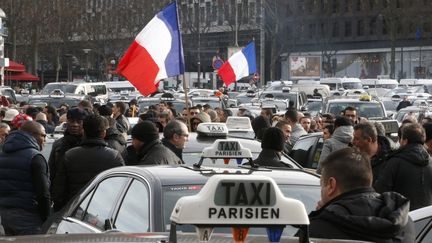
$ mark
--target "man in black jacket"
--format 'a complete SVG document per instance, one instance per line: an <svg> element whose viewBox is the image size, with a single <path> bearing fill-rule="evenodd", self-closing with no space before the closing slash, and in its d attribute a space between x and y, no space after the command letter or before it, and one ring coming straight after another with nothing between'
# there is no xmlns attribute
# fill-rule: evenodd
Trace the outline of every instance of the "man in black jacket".
<svg viewBox="0 0 432 243"><path fill-rule="evenodd" d="M42 224L48 217L50 213L51 202L49 188L49 172L48 165L44 157L40 152L43 148L45 140L46 134L42 125L33 121L28 121L23 124L18 131L11 132L6 139L2 149L4 151L0 155L0 212L1 222L5 230L6 235L20 235L39 234L41 229Z"/></svg>
<svg viewBox="0 0 432 243"><path fill-rule="evenodd" d="M389 142L386 137L380 136L378 134L376 128L373 123L367 122L362 122L354 126L354 130L353 145L357 147L360 151L366 153L370 160L373 174L373 182L376 181L381 171L384 167L386 159L388 154L391 150Z"/></svg>
<svg viewBox="0 0 432 243"><path fill-rule="evenodd" d="M284 148L285 140L285 136L279 128L273 127L265 129L261 145L262 150L259 155L254 161L254 163L260 166L277 167L287 167L289 166L281 161L281 154Z"/></svg>
<svg viewBox="0 0 432 243"><path fill-rule="evenodd" d="M124 161L119 152L113 149L109 148L104 140L106 133L104 118L98 115L90 115L83 121L84 134L84 138L79 147L73 148L66 152L64 162L62 160L58 165L58 171L52 186L52 195L54 203L54 209L58 211L78 192L99 173L111 168L124 165Z"/></svg>
<svg viewBox="0 0 432 243"><path fill-rule="evenodd" d="M170 164L183 164L182 160L177 156L169 149L163 145L159 139L159 130L153 122L148 121L144 121L137 124L133 127L131 132L132 138L132 146L136 152L138 161L134 162L128 161L128 164L132 164L137 163L141 165L147 165Z"/></svg>
<svg viewBox="0 0 432 243"><path fill-rule="evenodd" d="M166 126L163 131L164 137L162 140L162 143L173 152L183 161L182 156L183 149L185 148L186 144L188 141L189 133L186 124L178 120L171 120L173 121L168 122Z"/></svg>
<svg viewBox="0 0 432 243"><path fill-rule="evenodd" d="M380 173L377 180L374 184L374 188L379 192L395 191L407 197L410 201L410 211L423 207L428 206L432 204L432 161L426 149L423 145L425 141L425 132L422 126L416 122L402 126L401 131L400 148L393 153L389 155L384 168Z"/></svg>
<svg viewBox="0 0 432 243"><path fill-rule="evenodd" d="M73 108L68 111L66 116L68 121L66 123L67 127L63 137L55 141L53 144L48 162L50 171L50 181L53 182L55 178L57 171L57 165L60 161L64 159L64 154L70 149L79 145L82 139L83 131L83 121L89 114L87 111L80 108Z"/></svg>
<svg viewBox="0 0 432 243"><path fill-rule="evenodd" d="M393 192L388 192L381 194L375 192L371 186L372 182L372 173L369 159L365 155L354 148L345 148L332 153L322 162L321 183L321 200L318 204L317 210L310 213L309 217L310 221L309 235L316 238L339 239L355 240L377 242L414 242L415 238L414 225L408 214L409 210L409 200L397 193Z"/></svg>

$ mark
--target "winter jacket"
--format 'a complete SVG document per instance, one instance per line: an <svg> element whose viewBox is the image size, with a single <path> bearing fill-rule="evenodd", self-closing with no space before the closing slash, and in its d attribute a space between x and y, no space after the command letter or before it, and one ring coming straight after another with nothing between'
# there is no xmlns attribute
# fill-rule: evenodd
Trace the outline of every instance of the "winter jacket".
<svg viewBox="0 0 432 243"><path fill-rule="evenodd" d="M290 142L293 147L297 141L300 137L308 134L301 125L302 124L296 123L296 124L293 128L292 126L292 130L290 138Z"/></svg>
<svg viewBox="0 0 432 243"><path fill-rule="evenodd" d="M162 139L162 144L169 149L179 158L183 161L182 156L182 154L183 150L178 148L167 139L165 138Z"/></svg>
<svg viewBox="0 0 432 243"><path fill-rule="evenodd" d="M352 142L353 136L354 131L353 126L340 126L334 130L334 132L331 138L324 141L323 148L320 157L318 167L318 172L320 172L321 168L321 163L329 154L333 152L347 147L350 146L351 142Z"/></svg>
<svg viewBox="0 0 432 243"><path fill-rule="evenodd" d="M410 200L410 211L432 204L432 165L430 156L422 144L407 144L388 156L388 160L385 162L385 166L374 183L374 187L377 192L395 191L401 194Z"/></svg>
<svg viewBox="0 0 432 243"><path fill-rule="evenodd" d="M106 131L105 142L107 143L108 147L118 151L122 156L125 160L126 156L126 150L127 142L123 135L116 129L114 128L108 128Z"/></svg>
<svg viewBox="0 0 432 243"><path fill-rule="evenodd" d="M50 171L50 181L53 182L56 174L57 172L57 164L64 159L64 154L70 149L77 146L81 143L81 136L76 136L71 134L66 130L63 137L57 140L53 143L51 151L48 162Z"/></svg>
<svg viewBox="0 0 432 243"><path fill-rule="evenodd" d="M139 160L138 165L154 165L169 164L173 165L178 164L183 164L182 160L178 157L169 149L162 144L159 139L144 145L137 152L138 158Z"/></svg>
<svg viewBox="0 0 432 243"><path fill-rule="evenodd" d="M387 159L388 154L391 152L391 146L389 141L386 137L380 136L378 136L378 140L379 150L376 155L374 155L371 159L371 164L373 175L373 182L374 184L383 169L385 165L385 162Z"/></svg>
<svg viewBox="0 0 432 243"><path fill-rule="evenodd" d="M376 242L415 242L415 235L413 221L408 217L409 207L409 200L397 193L392 192L388 192L381 194L377 193L371 188L358 188L342 194L330 201L318 210L310 213L309 217L310 221L309 232L309 236L318 238L356 240Z"/></svg>
<svg viewBox="0 0 432 243"><path fill-rule="evenodd" d="M127 118L123 115L121 115L116 118L116 127L120 132L121 133L127 134L129 131L131 127L129 122Z"/></svg>
<svg viewBox="0 0 432 243"><path fill-rule="evenodd" d="M31 163L33 158L40 153L40 149L36 139L28 133L20 131L13 132L7 137L3 146L3 151L0 155L0 207L13 207L31 210L37 210L37 200L35 188L33 184L32 176Z"/></svg>
<svg viewBox="0 0 432 243"><path fill-rule="evenodd" d="M289 169L289 166L282 162L281 159L281 155L277 152L275 150L267 149L263 149L260 153L258 157L253 161L254 163L260 166L277 167L288 167Z"/></svg>
<svg viewBox="0 0 432 243"><path fill-rule="evenodd" d="M64 163L62 160L58 165L58 172L53 183L52 190L52 197L54 202L55 210L59 210L78 192L99 173L111 168L124 165L124 161L119 152L113 149L109 148L103 139L86 139L77 147L73 148L66 152Z"/></svg>

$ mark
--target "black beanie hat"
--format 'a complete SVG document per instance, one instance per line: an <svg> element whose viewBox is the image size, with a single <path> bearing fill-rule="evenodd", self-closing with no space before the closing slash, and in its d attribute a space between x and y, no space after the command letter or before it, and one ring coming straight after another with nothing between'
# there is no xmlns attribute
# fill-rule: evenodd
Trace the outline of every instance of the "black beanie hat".
<svg viewBox="0 0 432 243"><path fill-rule="evenodd" d="M134 138L145 143L148 143L156 140L159 139L159 130L153 122L148 121L144 121L135 125L132 129L131 134L132 138Z"/></svg>
<svg viewBox="0 0 432 243"><path fill-rule="evenodd" d="M86 110L79 108L76 107L76 108L69 109L67 113L67 119L80 120L84 120L89 114Z"/></svg>
<svg viewBox="0 0 432 243"><path fill-rule="evenodd" d="M278 151L283 151L284 147L284 144L285 140L283 132L278 128L274 127L270 127L265 130L261 144L261 148L264 149L270 149Z"/></svg>

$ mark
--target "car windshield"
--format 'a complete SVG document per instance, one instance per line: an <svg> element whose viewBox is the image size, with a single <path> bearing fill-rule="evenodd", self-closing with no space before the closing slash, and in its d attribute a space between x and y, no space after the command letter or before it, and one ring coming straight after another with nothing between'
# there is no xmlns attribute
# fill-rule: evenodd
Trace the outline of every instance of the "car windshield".
<svg viewBox="0 0 432 243"><path fill-rule="evenodd" d="M386 107L384 108L388 111L396 111L397 105L398 107L399 102L397 102L390 100L385 100L387 101L382 101L384 106Z"/></svg>
<svg viewBox="0 0 432 243"><path fill-rule="evenodd" d="M368 118L373 117L384 117L384 111L380 104L381 103L369 102L349 102L345 103L337 102L333 102L335 103L330 103L328 108L328 112L335 115L339 115L347 106L355 107L358 112L358 116Z"/></svg>
<svg viewBox="0 0 432 243"><path fill-rule="evenodd" d="M50 95L55 89L59 89L66 94L68 93L70 94L74 94L77 87L77 85L75 84L69 84L63 83L65 84L52 83L54 84L48 84L42 89L41 94L46 95Z"/></svg>
<svg viewBox="0 0 432 243"><path fill-rule="evenodd" d="M309 101L307 106L309 114L310 113L316 114L315 115L321 111L322 107L322 101Z"/></svg>
<svg viewBox="0 0 432 243"><path fill-rule="evenodd" d="M211 108L218 108L216 107L222 108L221 106L221 102L218 100L214 100L198 99L193 99L192 102L193 102L193 106L199 105L197 104L203 105L207 104L211 106Z"/></svg>
<svg viewBox="0 0 432 243"><path fill-rule="evenodd" d="M163 189L163 204L164 222L166 226L165 230L169 232L170 222L170 217L173 209L178 199L184 196L189 196L197 194L201 189L203 185L177 185L175 186L165 186ZM315 209L320 197L320 187L318 186L295 185L287 184L283 184L278 186L286 198L287 197L299 200L304 204L307 212L308 213ZM195 232L195 226L191 225L176 226L178 231L189 232ZM299 229L289 226L288 225L284 231L283 235L288 236L293 236ZM249 232L251 234L267 235L265 228L251 228ZM216 228L215 233L230 233L232 229L228 228Z"/></svg>
<svg viewBox="0 0 432 243"><path fill-rule="evenodd" d="M362 89L362 84L359 82L343 82L342 85L343 88L346 89Z"/></svg>

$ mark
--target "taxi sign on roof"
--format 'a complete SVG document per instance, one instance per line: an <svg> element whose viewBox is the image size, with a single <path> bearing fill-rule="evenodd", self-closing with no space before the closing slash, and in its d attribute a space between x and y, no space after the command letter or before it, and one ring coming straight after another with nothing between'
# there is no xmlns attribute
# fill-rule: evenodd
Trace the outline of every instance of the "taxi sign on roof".
<svg viewBox="0 0 432 243"><path fill-rule="evenodd" d="M228 129L228 131L238 131L249 132L253 132L253 129L251 125L250 119L247 117L235 117L231 116L227 118L226 125Z"/></svg>
<svg viewBox="0 0 432 243"><path fill-rule="evenodd" d="M228 133L228 129L226 124L224 123L200 123L197 127L197 133L202 134L206 136L226 136Z"/></svg>
<svg viewBox="0 0 432 243"><path fill-rule="evenodd" d="M202 155L203 158L241 158L252 159L252 155L251 151L247 148L245 148L241 145L239 141L232 139L217 139L213 144L211 147L204 148Z"/></svg>
<svg viewBox="0 0 432 243"><path fill-rule="evenodd" d="M309 219L303 203L298 200L285 197L273 179L269 177L260 175L214 175L209 179L205 185L197 195L183 197L178 200L171 215L171 230L175 229L175 224L190 224L199 227L207 227L218 226L229 227L233 226L238 228L253 227L281 227L281 229L287 225L309 225ZM208 240L211 236L207 236L204 240Z"/></svg>

